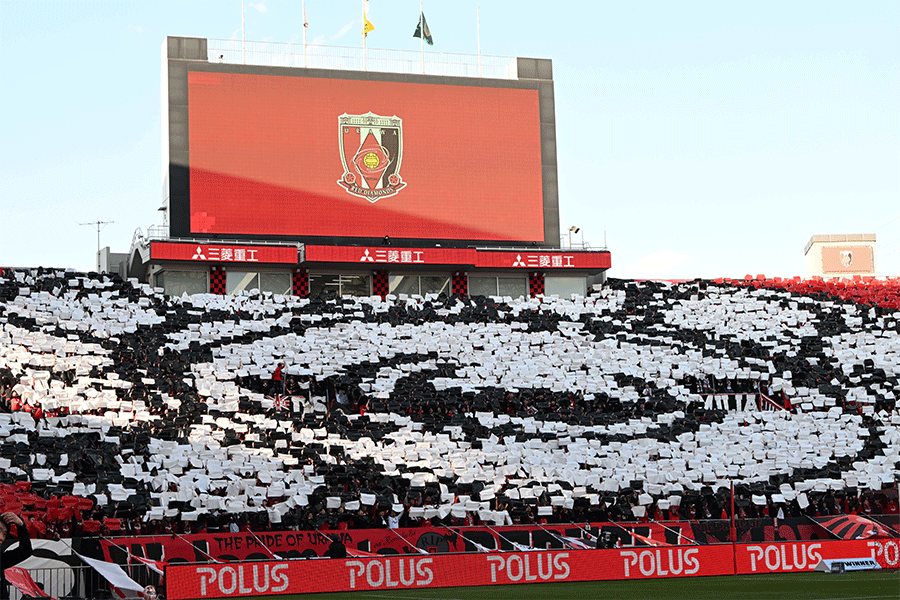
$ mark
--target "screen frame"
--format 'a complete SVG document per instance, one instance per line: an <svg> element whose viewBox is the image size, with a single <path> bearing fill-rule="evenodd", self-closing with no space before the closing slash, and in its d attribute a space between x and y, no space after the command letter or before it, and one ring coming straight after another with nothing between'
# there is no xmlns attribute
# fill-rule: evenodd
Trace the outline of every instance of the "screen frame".
<svg viewBox="0 0 900 600"><path fill-rule="evenodd" d="M543 240L484 240L439 238L392 238L392 243L399 245L432 246L439 244L451 247L518 247L532 245L556 248L559 244L559 214L556 154L556 140L553 85L551 77L539 78L538 72L550 74L549 59L546 68L533 69L534 59L519 59L519 72L530 71L536 78L518 79L487 79L321 69L226 64L173 56L173 38L169 38L169 51L165 61L163 92L167 117L164 143L164 188L169 214L169 235L174 238L190 238L285 241L314 244L369 245L382 242L382 237L358 237L295 235L271 235L230 233L210 234L191 230L190 162L190 117L188 103L188 73L201 72L370 81L403 82L412 84L537 90L539 102ZM530 60L532 68L527 68Z"/></svg>

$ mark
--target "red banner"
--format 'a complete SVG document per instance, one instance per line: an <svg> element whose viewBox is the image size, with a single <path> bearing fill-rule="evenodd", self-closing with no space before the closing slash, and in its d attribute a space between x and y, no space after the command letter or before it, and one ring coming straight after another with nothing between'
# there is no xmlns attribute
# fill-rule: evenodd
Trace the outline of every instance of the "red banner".
<svg viewBox="0 0 900 600"><path fill-rule="evenodd" d="M438 265L468 266L486 268L512 268L544 270L553 269L602 269L611 267L610 253L606 252L546 251L495 251L471 249L433 248L404 248L349 246L329 246L307 245L305 249L305 262L353 263L362 265L393 264L403 266Z"/></svg>
<svg viewBox="0 0 900 600"><path fill-rule="evenodd" d="M32 597L50 597L35 582L30 575L28 571L19 567L10 567L4 570L7 581L13 585L25 595Z"/></svg>
<svg viewBox="0 0 900 600"><path fill-rule="evenodd" d="M355 529L328 531L288 531L190 534L174 537L165 535L117 538L115 545L100 539L105 559L126 566L128 558L122 547L131 548L136 556L167 562L204 562L209 556L222 561L271 559L271 551L286 559L324 556L334 535L351 551L368 552L383 555L409 554L421 550L431 553L451 553L474 552L480 549L514 551L517 545L542 550L565 550L571 547L561 538L606 538L608 542L625 548L650 546L660 543L676 546L698 541L702 546L728 543L730 533L730 521L669 521L664 523L603 523L496 527L420 527L396 529ZM780 540L785 543L806 541L812 543L833 539L834 534L808 519L784 519L776 531L769 518L737 522L739 543L763 545Z"/></svg>
<svg viewBox="0 0 900 600"><path fill-rule="evenodd" d="M750 544L740 544L735 546L735 562L737 574L745 574L802 571L813 571L821 559L832 559L872 557L884 568L896 568L900 562L900 540L892 539L880 539L878 540L826 540L820 541Z"/></svg>
<svg viewBox="0 0 900 600"><path fill-rule="evenodd" d="M235 597L266 594L283 594L464 586L528 583L723 575L733 573L732 550L730 545L636 549L548 551L451 555L412 555L372 558L332 559L201 565L170 565L167 569L167 597L171 599Z"/></svg>
<svg viewBox="0 0 900 600"><path fill-rule="evenodd" d="M268 560L273 552L285 558L303 558L324 556L334 535L350 550L386 555L409 554L419 549L431 553L475 552L481 547L491 550L513 551L516 544L541 550L558 550L567 549L559 537L581 538L585 530L579 525L546 525L538 527L509 527L487 528L481 527L449 528L422 527L396 529L355 529L323 532L313 531L297 531L190 534L176 537L162 535L118 538L112 543L104 539L99 541L106 559L126 566L128 558L122 548L130 548L135 555L166 562L205 562L210 556L220 561L249 560ZM665 528L654 523L621 525L604 523L592 523L589 530L593 537L603 532L612 533L613 542L626 547L645 546L640 537L676 545L695 539L688 522L668 522ZM631 532L639 536L632 539Z"/></svg>
<svg viewBox="0 0 900 600"><path fill-rule="evenodd" d="M238 245L208 244L192 244L152 241L151 246L151 259L156 260L171 260L218 263L243 263L248 264L259 263L270 264L274 263L285 264L298 264L298 247L286 246L260 246Z"/></svg>

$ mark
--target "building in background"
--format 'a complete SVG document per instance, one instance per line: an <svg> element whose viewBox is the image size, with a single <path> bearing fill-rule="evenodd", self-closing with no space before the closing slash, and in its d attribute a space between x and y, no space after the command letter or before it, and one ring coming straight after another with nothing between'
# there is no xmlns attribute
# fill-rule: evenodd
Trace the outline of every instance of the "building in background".
<svg viewBox="0 0 900 600"><path fill-rule="evenodd" d="M426 294L431 293L508 296L585 293L588 285L602 279L611 262L608 250L561 244L557 181L555 104L551 60L541 59L453 56L454 63L425 60L426 54L314 46L300 51L297 45L168 37L163 47L162 71L164 224L136 234L129 255L128 273L174 294L203 292L234 293L249 290L306 296L331 291L344 295Z"/></svg>
<svg viewBox="0 0 900 600"><path fill-rule="evenodd" d="M876 234L839 234L837 235L813 235L807 243L805 248L806 264L806 273L808 277L819 276L826 278L837 278L857 275L872 276L877 275L876 264Z"/></svg>

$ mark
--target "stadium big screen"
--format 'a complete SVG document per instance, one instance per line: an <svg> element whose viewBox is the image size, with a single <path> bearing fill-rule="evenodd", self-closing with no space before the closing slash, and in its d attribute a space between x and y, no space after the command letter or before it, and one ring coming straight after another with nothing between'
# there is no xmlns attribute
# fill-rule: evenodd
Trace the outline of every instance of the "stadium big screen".
<svg viewBox="0 0 900 600"><path fill-rule="evenodd" d="M170 37L168 72L170 234L177 237L216 237L370 243L388 236L396 240L446 242L452 245L532 243L557 245L558 220L552 80L533 79L498 80L220 64L172 57Z"/></svg>

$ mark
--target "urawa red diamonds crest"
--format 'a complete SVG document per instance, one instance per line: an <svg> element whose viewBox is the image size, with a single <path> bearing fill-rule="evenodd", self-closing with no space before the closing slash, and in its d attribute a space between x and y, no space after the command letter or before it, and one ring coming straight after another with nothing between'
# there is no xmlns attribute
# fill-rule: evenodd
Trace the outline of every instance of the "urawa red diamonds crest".
<svg viewBox="0 0 900 600"><path fill-rule="evenodd" d="M402 152L402 120L396 116L384 117L370 112L362 115L352 115L344 114L339 117L340 150L344 173L342 177L337 183L350 194L365 199L373 203L381 199L395 195L406 186L400 175Z"/></svg>

